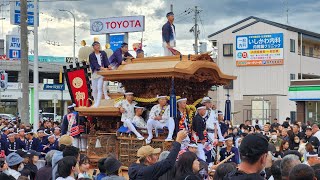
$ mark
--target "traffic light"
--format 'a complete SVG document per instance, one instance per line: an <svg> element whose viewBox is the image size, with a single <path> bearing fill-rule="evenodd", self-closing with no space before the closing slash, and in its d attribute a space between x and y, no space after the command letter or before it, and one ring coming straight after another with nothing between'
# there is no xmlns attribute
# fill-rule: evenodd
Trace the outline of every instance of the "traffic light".
<svg viewBox="0 0 320 180"><path fill-rule="evenodd" d="M6 89L8 85L8 74L4 71L3 70L0 74L0 88L2 89Z"/></svg>

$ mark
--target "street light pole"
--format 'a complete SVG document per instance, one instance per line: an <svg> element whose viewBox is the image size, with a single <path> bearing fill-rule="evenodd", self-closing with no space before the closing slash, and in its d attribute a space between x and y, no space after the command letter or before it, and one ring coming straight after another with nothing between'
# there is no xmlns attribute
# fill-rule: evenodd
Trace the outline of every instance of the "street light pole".
<svg viewBox="0 0 320 180"><path fill-rule="evenodd" d="M64 11L69 13L73 16L74 22L73 37L73 66L75 67L76 66L75 57L75 42L76 44L75 39L76 39L75 34L75 18L74 14L70 11L69 10L59 9L59 11Z"/></svg>

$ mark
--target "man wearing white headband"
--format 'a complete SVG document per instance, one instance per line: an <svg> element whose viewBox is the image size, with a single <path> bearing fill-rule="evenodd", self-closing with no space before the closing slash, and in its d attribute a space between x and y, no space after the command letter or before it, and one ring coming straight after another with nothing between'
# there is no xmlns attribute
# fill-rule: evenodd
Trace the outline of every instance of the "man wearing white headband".
<svg viewBox="0 0 320 180"><path fill-rule="evenodd" d="M25 151L26 150L33 150L38 151L38 150L40 146L40 140L34 137L34 133L30 130L27 130L26 132L26 136L27 142Z"/></svg>
<svg viewBox="0 0 320 180"><path fill-rule="evenodd" d="M80 120L78 112L77 112L74 110L75 104L70 105L72 106L68 106L68 114L64 116L62 123L61 128L62 135L66 134L71 136L74 138L73 145L74 146L80 148Z"/></svg>
<svg viewBox="0 0 320 180"><path fill-rule="evenodd" d="M27 142L26 138L25 137L25 129L24 128L20 128L19 130L18 128L18 138L22 143L26 144Z"/></svg>
<svg viewBox="0 0 320 180"><path fill-rule="evenodd" d="M305 164L310 165L308 166L313 166L320 163L320 161L318 157L318 154L316 152L310 151L312 152L309 152L306 154L307 160L306 162L305 160Z"/></svg>
<svg viewBox="0 0 320 180"><path fill-rule="evenodd" d="M190 134L191 130L190 128L191 126L189 116L189 114L186 107L187 105L187 98L182 98L178 100L177 101L177 115L175 119L174 117L175 123L175 130L174 135L176 135L179 131L184 129L188 131ZM190 139L188 135L184 141L183 139L182 148L182 149L186 147L190 142Z"/></svg>
<svg viewBox="0 0 320 180"><path fill-rule="evenodd" d="M57 140L58 139L59 139L61 135L61 131L60 127L55 127L54 130L54 134Z"/></svg>
<svg viewBox="0 0 320 180"><path fill-rule="evenodd" d="M214 137L215 127L216 126L218 130L218 133L219 141L223 141L224 139L223 135L222 135L218 120L217 119L217 113L216 111L212 109L213 104L212 103L212 99L209 97L204 97L201 103L202 103L202 105L206 106L207 111L206 114L206 128L208 132L208 137L209 141L214 142L216 138Z"/></svg>
<svg viewBox="0 0 320 180"><path fill-rule="evenodd" d="M58 141L56 139L54 134L52 134L48 136L48 144L42 146L41 149L42 151L41 152L45 154L52 150L58 150Z"/></svg>
<svg viewBox="0 0 320 180"><path fill-rule="evenodd" d="M24 143L18 139L15 138L16 133L12 132L11 131L8 135L8 141L6 143L6 147L5 151L6 155L10 155L9 154L14 152L18 150L19 149L24 149L26 148Z"/></svg>
<svg viewBox="0 0 320 180"><path fill-rule="evenodd" d="M233 136L226 136L225 141L225 147L220 150L220 161L222 161L228 157L229 156L233 154L236 154L231 158L226 162L233 162L237 164L238 164L240 163L239 158L240 158L239 154L239 150L235 147L233 147Z"/></svg>
<svg viewBox="0 0 320 180"><path fill-rule="evenodd" d="M119 102L115 104L115 107L119 108L120 113L122 113L121 117L121 121L123 122L124 127L126 127L136 135L139 140L143 140L144 139L142 135L138 132L137 131L133 124L133 119L135 115L134 108L137 103L133 100L134 96L133 97L133 92L127 92L124 94L125 98L126 99L119 101Z"/></svg>
<svg viewBox="0 0 320 180"><path fill-rule="evenodd" d="M169 131L168 135L165 141L172 141L172 137L174 132L175 124L174 120L170 116L170 107L167 103L168 99L167 100L167 96L161 95L157 96L159 104L153 106L149 114L149 118L147 124L148 133L148 137L146 140L146 144L150 144L153 137L153 135L152 130L155 129L157 136L157 131L158 129L162 129L165 127L167 127Z"/></svg>
<svg viewBox="0 0 320 180"><path fill-rule="evenodd" d="M187 104L187 98L182 98L178 100L177 101L177 107L178 105L177 113L177 117L175 119L175 134L179 131L184 129L188 131L191 125L190 126L190 121L188 113L186 108Z"/></svg>
<svg viewBox="0 0 320 180"><path fill-rule="evenodd" d="M143 119L142 115L145 109L144 107L137 105L133 108L135 108L135 115L133 119L133 123L134 123L136 127L143 129L147 129L147 124L145 120Z"/></svg>
<svg viewBox="0 0 320 180"><path fill-rule="evenodd" d="M204 146L207 141L206 122L205 115L206 117L206 108L205 106L201 106L197 108L197 113L193 119L192 124L192 141L198 143L198 153L197 155L200 159L205 160L206 160L204 149Z"/></svg>

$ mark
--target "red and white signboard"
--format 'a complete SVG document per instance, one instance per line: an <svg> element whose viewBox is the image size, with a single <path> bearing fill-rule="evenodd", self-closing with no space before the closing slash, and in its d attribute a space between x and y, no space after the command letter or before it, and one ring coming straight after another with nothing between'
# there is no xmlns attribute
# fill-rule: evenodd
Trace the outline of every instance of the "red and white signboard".
<svg viewBox="0 0 320 180"><path fill-rule="evenodd" d="M115 33L136 32L140 32L144 31L145 27L145 17L143 16L125 16L123 17L114 17L106 18L94 19L90 20L90 34L93 35L108 34Z"/></svg>

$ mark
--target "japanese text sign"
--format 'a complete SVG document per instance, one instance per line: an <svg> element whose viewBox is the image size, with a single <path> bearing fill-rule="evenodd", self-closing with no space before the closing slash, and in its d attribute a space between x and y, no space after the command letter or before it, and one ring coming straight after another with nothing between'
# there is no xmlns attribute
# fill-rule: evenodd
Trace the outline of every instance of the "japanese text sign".
<svg viewBox="0 0 320 180"><path fill-rule="evenodd" d="M283 33L277 33L273 34L264 34L248 35L244 35L236 36L236 66L262 66L275 65L279 65L283 64Z"/></svg>

